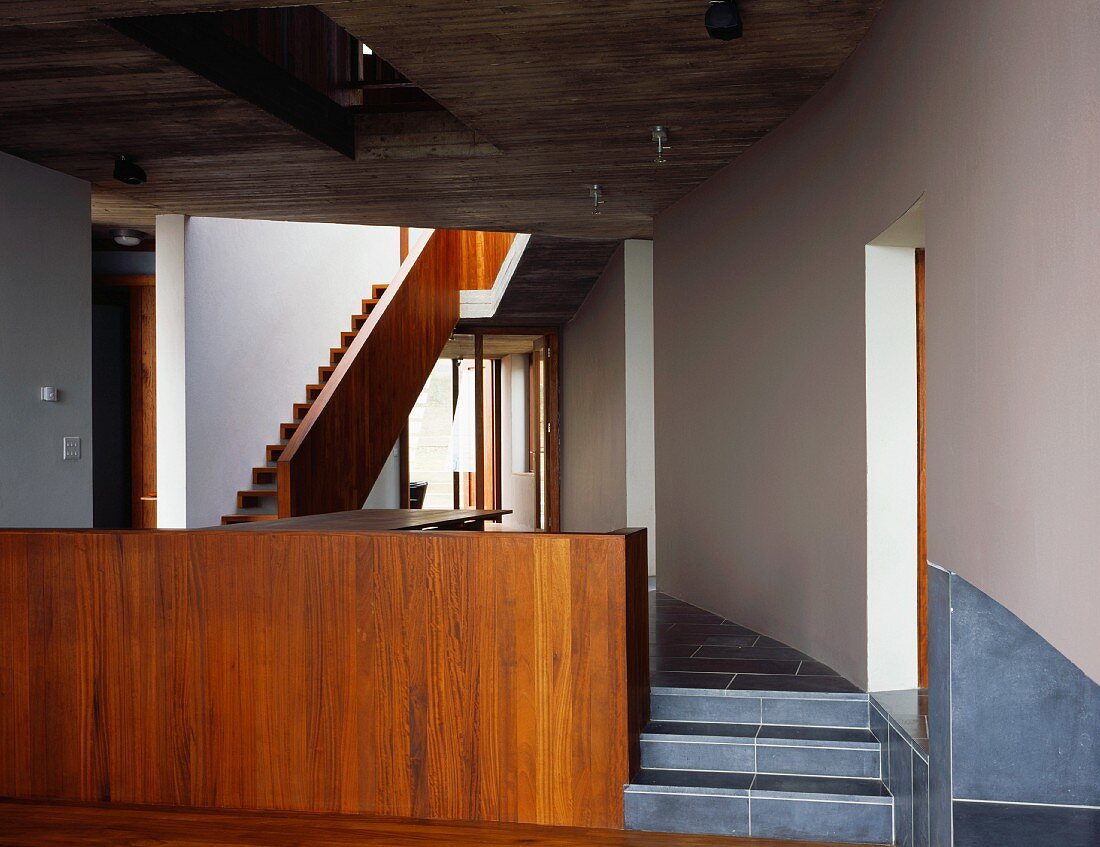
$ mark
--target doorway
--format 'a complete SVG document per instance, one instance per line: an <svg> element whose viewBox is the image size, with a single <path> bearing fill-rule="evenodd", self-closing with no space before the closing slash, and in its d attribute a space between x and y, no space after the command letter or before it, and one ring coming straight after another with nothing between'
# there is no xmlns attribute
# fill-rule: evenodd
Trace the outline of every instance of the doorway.
<svg viewBox="0 0 1100 847"><path fill-rule="evenodd" d="M503 528L518 531L560 531L559 340L556 328L492 328L452 335L412 411L402 443L402 491L410 492L407 506L450 509L506 509L512 512L498 520Z"/></svg>
<svg viewBox="0 0 1100 847"><path fill-rule="evenodd" d="M923 202L919 201L866 248L866 408L867 444L867 643L869 691L921 688L927 685L927 573L924 271L925 265Z"/></svg>
<svg viewBox="0 0 1100 847"><path fill-rule="evenodd" d="M93 442L96 446L93 467L93 525L97 528L156 528L155 294L155 278L152 274L98 273L93 275Z"/></svg>

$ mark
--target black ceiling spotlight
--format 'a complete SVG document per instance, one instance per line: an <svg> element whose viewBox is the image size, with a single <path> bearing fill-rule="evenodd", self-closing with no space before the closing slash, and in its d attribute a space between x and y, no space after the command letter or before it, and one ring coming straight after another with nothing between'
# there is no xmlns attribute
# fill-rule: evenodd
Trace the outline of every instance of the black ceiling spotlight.
<svg viewBox="0 0 1100 847"><path fill-rule="evenodd" d="M743 24L739 9L735 0L711 0L705 15L705 26L711 38L729 41L742 37L743 32Z"/></svg>
<svg viewBox="0 0 1100 847"><path fill-rule="evenodd" d="M132 157L125 155L119 155L116 159L113 175L115 179L128 185L136 186L145 184L147 180L147 176L144 170L133 161Z"/></svg>

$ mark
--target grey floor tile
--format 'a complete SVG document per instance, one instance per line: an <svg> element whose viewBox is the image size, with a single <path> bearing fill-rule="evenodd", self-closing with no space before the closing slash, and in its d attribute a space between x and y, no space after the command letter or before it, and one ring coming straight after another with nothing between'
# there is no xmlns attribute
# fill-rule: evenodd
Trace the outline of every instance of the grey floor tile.
<svg viewBox="0 0 1100 847"><path fill-rule="evenodd" d="M650 683L651 687L677 688L688 689L726 689L733 680L733 674L707 673L658 672L651 674Z"/></svg>
<svg viewBox="0 0 1100 847"><path fill-rule="evenodd" d="M743 739L737 742L721 741L698 737L690 740L658 740L643 738L641 742L641 765L647 769L670 769L738 772L751 775L756 766L756 752L752 739Z"/></svg>
<svg viewBox="0 0 1100 847"><path fill-rule="evenodd" d="M928 782L928 765L918 756L913 756L913 847L930 847L930 828Z"/></svg>
<svg viewBox="0 0 1100 847"><path fill-rule="evenodd" d="M1100 810L1047 806L1026 806L1002 804L954 802L954 847L1095 847L1100 844Z"/></svg>
<svg viewBox="0 0 1100 847"><path fill-rule="evenodd" d="M727 773L685 770L642 769L631 781L631 786L660 786L670 788L713 790L729 795L747 794L753 780L752 773Z"/></svg>
<svg viewBox="0 0 1100 847"><path fill-rule="evenodd" d="M758 744L756 748L756 771L761 774L789 774L816 775L832 777L873 778L877 780L879 772L879 752L874 749L846 749L816 746L772 746Z"/></svg>
<svg viewBox="0 0 1100 847"><path fill-rule="evenodd" d="M757 636L736 635L715 635L711 636L707 636L703 642L703 646L749 647L755 646L757 641L759 640Z"/></svg>
<svg viewBox="0 0 1100 847"><path fill-rule="evenodd" d="M745 673L738 673L730 687L739 690L767 690L818 693L859 693L860 689L841 677L781 675L761 675Z"/></svg>
<svg viewBox="0 0 1100 847"><path fill-rule="evenodd" d="M751 802L752 832L754 837L874 844L890 843L891 838L891 813L889 805L821 802L754 798Z"/></svg>
<svg viewBox="0 0 1100 847"><path fill-rule="evenodd" d="M891 726L888 750L889 762L889 781L887 785L894 797L895 805L895 840L898 847L912 847L913 837L913 774L912 763L913 755L912 746Z"/></svg>
<svg viewBox="0 0 1100 847"><path fill-rule="evenodd" d="M762 703L763 724L822 726L856 728L866 728L868 724L868 705L865 701L853 700L814 700L763 698Z"/></svg>
<svg viewBox="0 0 1100 847"><path fill-rule="evenodd" d="M644 733L650 735L669 735L714 738L737 738L750 740L755 738L760 730L759 724L746 724L706 722L652 721L644 728Z"/></svg>
<svg viewBox="0 0 1100 847"><path fill-rule="evenodd" d="M799 667L799 661L778 661L763 659L717 659L692 657L687 659L678 658L662 659L659 670L695 672L714 672L735 674L739 673L762 674L779 674L788 675L793 674Z"/></svg>
<svg viewBox="0 0 1100 847"><path fill-rule="evenodd" d="M877 743L877 739L869 729L801 726L761 726L758 736L762 743L785 743L800 744L810 742L834 745L854 744L869 745Z"/></svg>
<svg viewBox="0 0 1100 847"><path fill-rule="evenodd" d="M741 836L749 834L749 799L721 796L689 796L674 794L628 792L624 798L624 816L626 829L643 831Z"/></svg>
<svg viewBox="0 0 1100 847"><path fill-rule="evenodd" d="M812 661L804 661L797 671L798 675L829 676L839 676L836 671L820 662Z"/></svg>
<svg viewBox="0 0 1100 847"><path fill-rule="evenodd" d="M754 798L757 794L774 793L789 793L808 794L823 798L834 799L867 798L868 802L877 801L888 802L889 794L878 779L835 778L789 775L757 774L751 789Z"/></svg>
<svg viewBox="0 0 1100 847"><path fill-rule="evenodd" d="M759 698L718 696L693 696L653 694L651 698L651 719L662 720L755 724L760 723L761 713L761 702Z"/></svg>
<svg viewBox="0 0 1100 847"><path fill-rule="evenodd" d="M747 646L713 646L705 645L698 647L697 657L702 658L725 659L757 659L799 661L808 661L809 657L792 648L774 648Z"/></svg>

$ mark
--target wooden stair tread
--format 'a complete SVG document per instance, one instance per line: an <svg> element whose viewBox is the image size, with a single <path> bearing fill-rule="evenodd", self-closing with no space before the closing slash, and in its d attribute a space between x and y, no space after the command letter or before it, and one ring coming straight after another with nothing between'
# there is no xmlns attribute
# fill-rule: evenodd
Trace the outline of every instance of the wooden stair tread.
<svg viewBox="0 0 1100 847"><path fill-rule="evenodd" d="M248 514L246 515L234 514L232 515L223 515L221 522L222 525L230 525L240 523L247 523L269 521L277 520L277 515L271 514Z"/></svg>
<svg viewBox="0 0 1100 847"><path fill-rule="evenodd" d="M266 445L265 450L266 460L270 465L253 467L251 477L253 486L271 485L278 486L278 473L276 463L286 448L286 444L293 436L330 379L352 343L365 325L389 284L371 284L371 297L361 299L361 312L352 316L350 331L343 331L340 336L341 346L330 348L330 364L318 368L318 383L306 385L306 402L293 404L293 421L280 423L279 434L283 443ZM237 492L237 506L242 509L270 506L278 497L277 487L245 489ZM253 514L223 515L222 525L276 520L275 514Z"/></svg>

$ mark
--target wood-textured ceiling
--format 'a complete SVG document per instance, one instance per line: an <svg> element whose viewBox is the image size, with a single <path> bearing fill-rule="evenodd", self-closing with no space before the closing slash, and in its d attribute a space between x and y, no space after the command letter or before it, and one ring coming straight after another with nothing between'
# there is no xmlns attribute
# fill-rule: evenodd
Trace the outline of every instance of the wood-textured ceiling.
<svg viewBox="0 0 1100 847"><path fill-rule="evenodd" d="M519 319L570 313L569 296L579 303L618 239L652 236L652 219L788 117L830 77L862 38L883 0L741 0L746 36L730 44L709 39L701 23L707 0L447 0L343 0L317 4L328 16L369 46L451 113L436 113L421 133L394 129L391 115L359 117L358 158L349 159L264 111L102 23L110 17L284 5L284 0L102 0L91 2L0 0L0 149L89 181L93 187L93 217L97 227L126 226L149 230L157 213L519 231L538 234L528 266L543 284L529 301L502 304ZM114 155L134 155L150 176L145 186L127 188L110 179ZM655 165L649 126L660 123L672 127L668 162ZM592 183L604 185L606 204L593 216L587 187ZM432 135L439 120L451 120L460 131Z"/></svg>
<svg viewBox="0 0 1100 847"><path fill-rule="evenodd" d="M498 229L587 238L649 237L652 218L786 118L824 83L861 39L882 0L741 0L746 36L729 44L708 39L701 23L705 0L542 0L535 2L352 0L319 4L325 13L367 44L502 153L492 156L348 160L257 108L89 17L278 4L277 0L190 0L5 3L0 3L0 21L34 24L0 28L0 148L94 182L98 222L149 227L154 210L211 215ZM136 155L151 176L148 185L126 190L110 181L112 155L120 151ZM648 128L657 122L673 126L668 163L656 166ZM590 213L587 184L604 184L607 201L598 217Z"/></svg>

